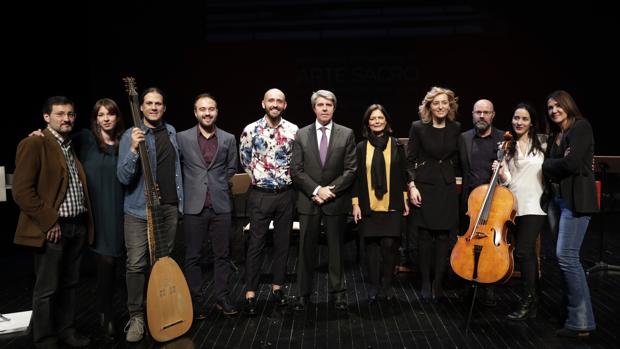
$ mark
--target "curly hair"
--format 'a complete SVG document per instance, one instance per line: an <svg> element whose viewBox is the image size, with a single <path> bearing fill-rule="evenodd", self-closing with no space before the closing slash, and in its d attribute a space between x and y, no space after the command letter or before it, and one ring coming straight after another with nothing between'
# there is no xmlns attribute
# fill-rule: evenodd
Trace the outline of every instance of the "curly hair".
<svg viewBox="0 0 620 349"><path fill-rule="evenodd" d="M419 106L419 115L423 123L428 123L432 121L431 107L430 104L434 98L441 94L446 94L448 97L450 108L447 116L448 120L453 121L456 119L456 114L458 107L458 99L452 90L445 88L434 86L426 94Z"/></svg>

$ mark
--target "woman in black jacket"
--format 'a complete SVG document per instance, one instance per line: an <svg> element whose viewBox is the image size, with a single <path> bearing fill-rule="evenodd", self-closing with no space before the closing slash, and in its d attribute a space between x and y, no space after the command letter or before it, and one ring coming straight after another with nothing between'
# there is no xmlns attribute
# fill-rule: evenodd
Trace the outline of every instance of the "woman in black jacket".
<svg viewBox="0 0 620 349"><path fill-rule="evenodd" d="M459 198L456 185L456 174L459 169L458 156L458 142L460 134L460 124L455 121L458 104L454 92L445 88L433 87L425 96L419 106L420 121L413 121L409 134L409 142L407 147L410 199L414 206L412 210L412 222L418 227L419 253L419 261L422 280L421 298L423 302L438 301L443 297L443 278L447 268L449 248L449 233L457 227ZM431 284L431 267L434 263L434 278Z"/></svg>
<svg viewBox="0 0 620 349"><path fill-rule="evenodd" d="M543 164L543 174L550 183L552 190L552 198L548 210L551 226L557 228L557 240L556 253L559 265L564 277L567 312L567 318L563 328L557 331L558 336L581 338L586 338L595 327L595 323L586 276L580 261L579 253L592 213L598 212L597 197L594 176L592 170L592 162L594 151L594 139L591 125L582 115L570 94L561 90L552 92L548 97L546 105L550 130L547 149L547 157Z"/></svg>
<svg viewBox="0 0 620 349"><path fill-rule="evenodd" d="M355 222L360 224L360 230L365 242L370 283L370 288L368 294L370 302L375 302L382 294L388 301L394 297L391 287L392 278L397 259L397 252L401 232L402 216L407 216L409 212L407 201L407 181L406 162L403 146L394 138L390 136L391 132L388 114L384 107L378 104L373 104L364 113L362 133L365 140L358 143L356 148L357 160L357 176L353 186L352 211Z"/></svg>

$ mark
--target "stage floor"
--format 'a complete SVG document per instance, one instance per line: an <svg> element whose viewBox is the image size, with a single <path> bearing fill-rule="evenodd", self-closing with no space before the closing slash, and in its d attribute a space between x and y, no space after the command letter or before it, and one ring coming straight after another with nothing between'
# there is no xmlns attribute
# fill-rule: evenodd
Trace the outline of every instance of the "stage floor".
<svg viewBox="0 0 620 349"><path fill-rule="evenodd" d="M425 304L420 301L420 281L416 272L399 274L395 277L394 288L397 298L391 303L368 304L364 262L356 262L356 244L352 241L347 243L345 249L346 282L349 312L337 312L328 301L326 265L326 248L322 246L316 280L317 292L310 297L312 302L305 312L296 312L290 308L279 309L269 302L269 278L265 273L258 296L259 316L249 318L244 315L228 318L213 308L213 285L211 279L204 285L210 311L206 319L195 323L184 337L168 343L157 343L146 337L141 343L133 344L125 342L123 328L127 319L124 279L120 265L118 272L115 305L117 328L122 336L111 342L104 341L98 331L95 307L95 277L91 258L85 258L83 275L78 292L79 307L77 317L78 329L92 338L91 348L382 348L618 348L620 334L617 315L620 311L620 273L602 272L594 273L588 277L597 325L597 329L587 341L580 341L557 338L554 333L560 326L559 317L562 295L561 278L550 239L544 238L542 256L541 303L537 318L522 322L505 321L505 316L515 305L522 281L515 277L507 283L496 287L498 305L489 309L478 302L475 307L469 333L464 333L469 304L459 298L464 284L453 275L448 276L446 288L447 299L439 304ZM2 279L0 313L16 312L30 309L33 281L31 252L17 247L10 254L2 257ZM582 250L583 262L586 269L599 259L599 230L602 226L600 217L594 219ZM610 215L615 231L606 232L604 258L607 262L620 264L620 236L616 219ZM31 348L31 337L23 332L18 334L0 335L0 348ZM242 266L231 278L231 299L238 304L244 295L243 270ZM290 276L285 291L291 296L296 294L295 273L297 248L291 247L288 268ZM178 239L174 255L181 265L182 240ZM262 269L266 274L270 266L270 259L268 254ZM212 276L212 270L207 266L205 275Z"/></svg>

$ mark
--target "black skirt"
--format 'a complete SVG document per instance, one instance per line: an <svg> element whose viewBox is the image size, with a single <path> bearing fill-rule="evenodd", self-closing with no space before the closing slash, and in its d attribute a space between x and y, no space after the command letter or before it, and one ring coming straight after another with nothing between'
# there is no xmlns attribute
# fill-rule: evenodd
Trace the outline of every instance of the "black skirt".
<svg viewBox="0 0 620 349"><path fill-rule="evenodd" d="M360 231L363 237L401 237L401 223L403 220L402 212L398 211L382 212L373 212L369 215L362 216L362 219L360 223Z"/></svg>

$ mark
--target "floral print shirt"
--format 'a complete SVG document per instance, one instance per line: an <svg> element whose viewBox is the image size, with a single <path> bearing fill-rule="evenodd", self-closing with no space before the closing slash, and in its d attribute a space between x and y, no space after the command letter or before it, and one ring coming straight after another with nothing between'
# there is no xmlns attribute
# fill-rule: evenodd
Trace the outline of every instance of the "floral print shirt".
<svg viewBox="0 0 620 349"><path fill-rule="evenodd" d="M250 176L253 185L263 188L272 189L278 189L292 184L290 169L293 141L298 130L298 126L283 119L280 122L275 128L269 127L265 116L254 123L247 125L244 129L240 139L240 160L244 169Z"/></svg>

